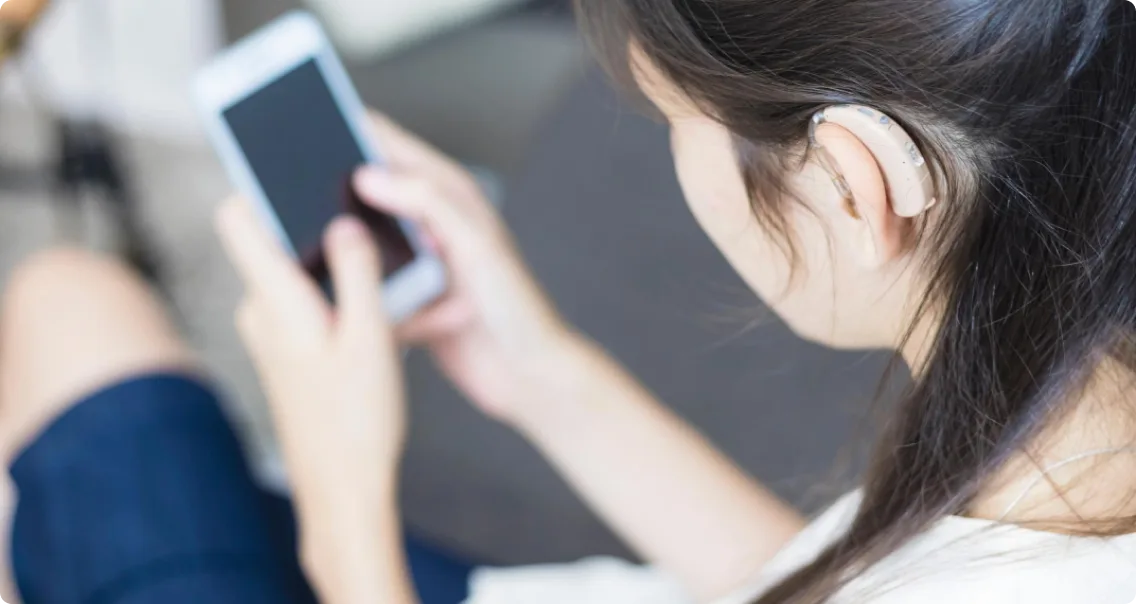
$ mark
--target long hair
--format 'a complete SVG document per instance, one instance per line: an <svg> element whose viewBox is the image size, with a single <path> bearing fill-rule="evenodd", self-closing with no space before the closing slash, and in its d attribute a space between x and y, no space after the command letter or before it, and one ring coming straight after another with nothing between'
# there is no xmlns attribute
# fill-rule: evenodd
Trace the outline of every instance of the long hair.
<svg viewBox="0 0 1136 604"><path fill-rule="evenodd" d="M796 202L784 176L799 163L810 116L827 105L845 103L871 106L891 115L911 133L931 164L939 188L934 227L920 231L921 245L932 251L921 270L927 286L920 314L941 318L930 349L877 444L866 475L862 505L849 530L816 559L761 597L758 604L812 604L827 601L847 582L947 515L963 513L995 473L1058 419L1102 361L1112 359L1130 370L1136 368L1136 83L1136 7L1119 0L575 0L583 25L610 69L627 83L631 44L685 94L732 133L755 213L764 226L792 247L783 205ZM1136 530L1136 518L1124 517L1087 532L1116 535Z"/></svg>

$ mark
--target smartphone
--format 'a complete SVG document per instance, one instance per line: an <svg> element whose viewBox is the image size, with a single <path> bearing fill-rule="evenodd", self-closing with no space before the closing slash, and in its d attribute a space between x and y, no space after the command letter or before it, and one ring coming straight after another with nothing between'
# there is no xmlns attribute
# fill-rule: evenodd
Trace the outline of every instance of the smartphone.
<svg viewBox="0 0 1136 604"><path fill-rule="evenodd" d="M304 268L330 293L328 266L323 252L323 233L338 215L351 214L360 218L374 234L381 250L384 269L384 303L394 321L405 319L441 295L447 286L442 262L428 250L415 226L363 204L352 187L352 175L362 164L382 164L381 153L368 133L365 109L331 43L317 20L307 12L297 11L281 17L219 55L197 75L194 86L196 102L203 115L210 138L236 187L255 205L257 212Z"/></svg>

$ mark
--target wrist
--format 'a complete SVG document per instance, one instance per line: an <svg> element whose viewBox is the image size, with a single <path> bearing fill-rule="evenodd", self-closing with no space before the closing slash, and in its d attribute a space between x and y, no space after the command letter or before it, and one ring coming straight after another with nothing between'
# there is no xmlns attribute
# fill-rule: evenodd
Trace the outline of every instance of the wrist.
<svg viewBox="0 0 1136 604"><path fill-rule="evenodd" d="M351 571L351 566L380 554L389 546L384 540L401 540L398 503L394 488L381 496L370 496L356 492L333 501L329 498L317 502L297 503L300 534L299 554L305 570L315 584L333 583L339 574Z"/></svg>
<svg viewBox="0 0 1136 604"><path fill-rule="evenodd" d="M337 539L343 533L350 533L353 529L370 528L382 522L385 514L398 509L398 468L384 469L380 468L368 473L364 479L354 474L346 475L325 472L320 475L325 479L318 483L298 482L294 483L294 497L297 516L302 528L317 541Z"/></svg>
<svg viewBox="0 0 1136 604"><path fill-rule="evenodd" d="M548 352L535 359L521 396L505 419L513 428L528 436L543 431L549 425L555 425L568 414L579 410L589 398L589 394L602 389L601 382L605 381L611 373L606 370L607 357L596 345L583 335L572 331L566 331L555 346L548 347Z"/></svg>
<svg viewBox="0 0 1136 604"><path fill-rule="evenodd" d="M406 582L406 563L402 556L403 541L398 508L392 504L373 511L364 517L341 519L312 527L301 521L300 559L304 572L323 602L412 602L409 591L392 600L383 596L399 592Z"/></svg>

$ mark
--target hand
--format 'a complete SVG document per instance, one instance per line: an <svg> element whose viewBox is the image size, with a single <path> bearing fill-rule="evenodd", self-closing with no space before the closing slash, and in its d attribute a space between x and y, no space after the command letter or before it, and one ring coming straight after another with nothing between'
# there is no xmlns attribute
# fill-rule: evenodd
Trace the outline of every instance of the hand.
<svg viewBox="0 0 1136 604"><path fill-rule="evenodd" d="M417 223L450 270L450 287L445 297L398 328L401 341L427 346L444 372L483 412L504 421L512 421L520 405L530 404L557 370L575 338L529 273L511 241L505 226L472 177L460 166L379 115L373 115L373 131L388 164L380 168L365 168L356 175L356 190L367 204Z"/></svg>
<svg viewBox="0 0 1136 604"><path fill-rule="evenodd" d="M268 398L301 517L317 520L305 523L305 529L334 530L325 521L353 523L372 517L381 504L393 497L397 463L405 441L404 394L400 355L383 310L379 253L366 228L354 218L340 217L328 230L325 241L338 308L331 308L317 285L266 230L244 202L226 202L218 214L218 228L223 245L246 285L246 295L236 314L237 327L251 355Z"/></svg>

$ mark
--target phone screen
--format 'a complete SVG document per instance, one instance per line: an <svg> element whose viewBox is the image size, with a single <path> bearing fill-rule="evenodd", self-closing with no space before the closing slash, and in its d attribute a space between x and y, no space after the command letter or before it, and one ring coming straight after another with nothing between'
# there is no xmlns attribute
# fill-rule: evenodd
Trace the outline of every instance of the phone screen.
<svg viewBox="0 0 1136 604"><path fill-rule="evenodd" d="M329 272L323 251L322 236L333 218L345 213L356 215L366 223L374 234L382 251L385 272L387 277L414 261L415 252L397 220L362 203L351 184L352 173L366 160L332 94L315 59L300 65L273 82L225 110L224 117L306 270L321 283L327 283Z"/></svg>

